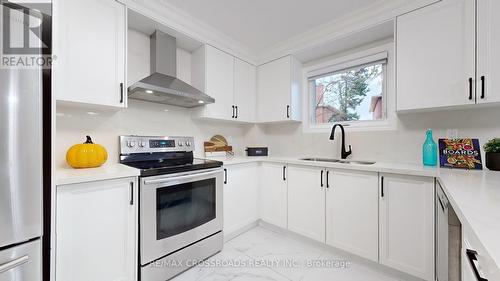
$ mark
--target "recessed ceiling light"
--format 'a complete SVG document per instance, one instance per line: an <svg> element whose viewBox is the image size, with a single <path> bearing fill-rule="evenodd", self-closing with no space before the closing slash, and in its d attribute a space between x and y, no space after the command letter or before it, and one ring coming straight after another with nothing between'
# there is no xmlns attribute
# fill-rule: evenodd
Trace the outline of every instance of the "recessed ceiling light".
<svg viewBox="0 0 500 281"><path fill-rule="evenodd" d="M146 90L145 92L148 94L152 94L155 93L151 90Z"/></svg>
<svg viewBox="0 0 500 281"><path fill-rule="evenodd" d="M99 115L99 113L93 112L87 112L88 115Z"/></svg>
<svg viewBox="0 0 500 281"><path fill-rule="evenodd" d="M200 100L197 102L200 104L204 104L204 101Z"/></svg>
<svg viewBox="0 0 500 281"><path fill-rule="evenodd" d="M168 112L170 110L168 109L164 109L164 112Z"/></svg>

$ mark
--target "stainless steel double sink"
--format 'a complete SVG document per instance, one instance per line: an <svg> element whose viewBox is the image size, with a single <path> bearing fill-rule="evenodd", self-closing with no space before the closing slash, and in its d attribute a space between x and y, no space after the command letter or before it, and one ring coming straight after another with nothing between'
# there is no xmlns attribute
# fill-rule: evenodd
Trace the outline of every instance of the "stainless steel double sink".
<svg viewBox="0 0 500 281"><path fill-rule="evenodd" d="M350 164L368 165L372 165L376 163L377 162L366 161L348 160L344 160L325 158L303 158L298 160L317 162L327 162L331 163Z"/></svg>

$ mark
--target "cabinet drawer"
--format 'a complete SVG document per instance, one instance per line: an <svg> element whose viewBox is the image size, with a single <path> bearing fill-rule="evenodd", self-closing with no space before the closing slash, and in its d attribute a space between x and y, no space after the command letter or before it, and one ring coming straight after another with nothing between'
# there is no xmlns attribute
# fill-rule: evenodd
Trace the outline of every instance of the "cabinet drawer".
<svg viewBox="0 0 500 281"><path fill-rule="evenodd" d="M463 227L462 256L462 280L467 281L500 280L500 271L494 262L473 232L468 227Z"/></svg>
<svg viewBox="0 0 500 281"><path fill-rule="evenodd" d="M37 281L42 281L41 270L41 244L40 240L30 242L0 251L0 281L5 281L18 280L15 276L22 276L22 280Z"/></svg>

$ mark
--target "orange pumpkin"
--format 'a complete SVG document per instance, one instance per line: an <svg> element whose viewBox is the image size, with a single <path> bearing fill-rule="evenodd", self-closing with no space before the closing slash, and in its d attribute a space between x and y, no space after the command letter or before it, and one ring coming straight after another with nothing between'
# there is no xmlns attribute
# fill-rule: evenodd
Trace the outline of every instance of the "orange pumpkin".
<svg viewBox="0 0 500 281"><path fill-rule="evenodd" d="M66 160L69 165L74 168L88 168L99 167L107 161L108 155L106 149L102 146L98 144L94 144L90 136L86 136L86 142L82 144L77 144L72 146L67 152L66 156Z"/></svg>

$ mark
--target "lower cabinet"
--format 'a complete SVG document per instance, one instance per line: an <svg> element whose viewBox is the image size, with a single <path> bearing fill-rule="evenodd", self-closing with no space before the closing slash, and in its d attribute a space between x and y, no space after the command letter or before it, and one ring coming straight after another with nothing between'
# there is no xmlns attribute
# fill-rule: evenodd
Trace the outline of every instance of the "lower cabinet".
<svg viewBox="0 0 500 281"><path fill-rule="evenodd" d="M369 259L378 263L378 228L379 224L378 215L378 184L379 178L377 172L364 172L335 170L336 171L326 171L327 182L326 195L326 243L330 245Z"/></svg>
<svg viewBox="0 0 500 281"><path fill-rule="evenodd" d="M138 224L137 215L138 191L136 177L68 185L57 186L56 210L56 280L61 281L115 280L132 281L136 280L137 270L137 240Z"/></svg>
<svg viewBox="0 0 500 281"><path fill-rule="evenodd" d="M379 210L380 228L379 239L380 263L425 280L434 280L434 262L435 258L434 247L435 243L434 206L434 179L432 178L386 174L380 174L380 206Z"/></svg>
<svg viewBox="0 0 500 281"><path fill-rule="evenodd" d="M246 164L243 164L224 166L224 170L225 172L223 204L224 234L229 235L245 227L259 219L258 200L259 200L258 179L258 169L259 167L257 163L250 163Z"/></svg>
<svg viewBox="0 0 500 281"><path fill-rule="evenodd" d="M260 217L263 221L277 226L283 228L287 228L287 167L285 164L277 163L262 163L260 177L259 176L260 184L260 194L259 198L260 204Z"/></svg>
<svg viewBox="0 0 500 281"><path fill-rule="evenodd" d="M325 241L325 190L326 184L324 181L324 170L320 168L300 166L288 166L288 229L302 235L324 243Z"/></svg>

